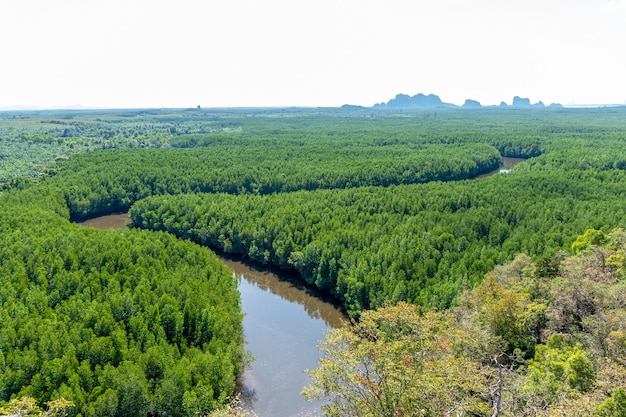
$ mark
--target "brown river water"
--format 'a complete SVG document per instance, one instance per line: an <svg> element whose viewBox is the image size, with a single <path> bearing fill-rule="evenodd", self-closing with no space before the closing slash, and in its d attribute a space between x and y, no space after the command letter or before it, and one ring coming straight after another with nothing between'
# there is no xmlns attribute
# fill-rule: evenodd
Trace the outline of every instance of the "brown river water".
<svg viewBox="0 0 626 417"><path fill-rule="evenodd" d="M243 321L246 349L252 353L254 360L251 366L243 375L242 399L251 406L258 417L321 416L320 404L307 402L298 394L311 381L304 371L315 368L320 357L317 345L329 330L340 326L347 318L337 307L311 294L306 290L296 285L286 277L271 271L262 270L237 260L220 257L238 279L242 306L245 316ZM82 225L102 229L119 229L127 227L130 222L127 213L103 216L84 221ZM524 159L503 157L500 168L477 178L508 172Z"/></svg>
<svg viewBox="0 0 626 417"><path fill-rule="evenodd" d="M495 170L485 174L480 175L475 178L482 178L490 176L495 174L502 173L508 173L518 164L522 162L528 160L525 158L501 157L501 164L499 168Z"/></svg>
<svg viewBox="0 0 626 417"><path fill-rule="evenodd" d="M298 393L311 381L304 371L315 368L321 356L317 348L318 343L330 329L338 327L346 318L340 310L333 305L313 295L274 272L261 270L242 262L221 257L222 261L231 269L238 280L242 306L245 316L243 321L246 349L252 353L254 360L251 366L243 375L242 397L259 417L321 416L320 403L306 402ZM128 214L116 214L90 219L80 224L100 229L126 228L129 223Z"/></svg>

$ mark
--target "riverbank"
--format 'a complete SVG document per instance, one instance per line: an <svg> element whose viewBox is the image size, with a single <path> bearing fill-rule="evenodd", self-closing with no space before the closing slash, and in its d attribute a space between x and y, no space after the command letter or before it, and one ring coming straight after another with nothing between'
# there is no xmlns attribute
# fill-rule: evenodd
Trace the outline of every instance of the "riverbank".
<svg viewBox="0 0 626 417"><path fill-rule="evenodd" d="M276 270L258 269L250 264L231 258L220 256L220 260L230 268L239 281L242 309L244 313L243 325L246 348L255 359L243 375L241 397L259 417L283 417L320 415L320 403L309 403L299 393L310 381L304 370L315 368L320 357L317 344L331 329L340 326L347 318L336 305L312 294L311 290L300 285L291 277L283 277ZM119 213L90 219L78 224L99 229L124 229L131 223L127 213Z"/></svg>

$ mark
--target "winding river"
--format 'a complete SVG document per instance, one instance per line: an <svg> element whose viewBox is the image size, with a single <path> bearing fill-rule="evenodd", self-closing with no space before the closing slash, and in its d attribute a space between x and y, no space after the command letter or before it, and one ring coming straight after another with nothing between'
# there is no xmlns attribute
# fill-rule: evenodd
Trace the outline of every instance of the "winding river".
<svg viewBox="0 0 626 417"><path fill-rule="evenodd" d="M231 269L238 280L244 318L243 323L246 347L254 357L251 367L244 373L241 392L244 401L260 417L320 416L320 404L307 402L298 394L310 381L304 370L315 368L320 355L316 345L330 329L340 326L345 317L339 309L321 299L273 272L261 270L239 261L221 257L222 261ZM113 214L88 220L80 224L100 229L125 228L130 222L127 214ZM516 164L526 159L503 157L500 168L477 178L510 171Z"/></svg>
<svg viewBox="0 0 626 417"><path fill-rule="evenodd" d="M311 381L303 370L315 368L320 355L316 345L330 329L340 326L345 317L340 310L273 272L260 270L236 260L221 258L238 279L242 306L245 316L243 321L246 349L252 353L254 360L251 366L243 375L242 390L243 399L259 417L321 416L320 404L305 401L298 393ZM101 229L124 228L129 224L128 214L115 214L86 220L82 225Z"/></svg>

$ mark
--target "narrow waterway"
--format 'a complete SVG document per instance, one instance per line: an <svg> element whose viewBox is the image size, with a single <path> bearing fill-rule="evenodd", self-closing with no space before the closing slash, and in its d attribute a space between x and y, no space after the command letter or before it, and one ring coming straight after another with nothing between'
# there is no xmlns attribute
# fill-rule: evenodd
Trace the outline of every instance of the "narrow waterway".
<svg viewBox="0 0 626 417"><path fill-rule="evenodd" d="M243 322L246 348L254 358L250 368L243 374L242 389L242 398L259 417L321 416L320 404L307 402L300 395L300 391L311 382L304 370L316 368L320 354L317 348L318 343L330 329L340 326L345 317L339 309L273 272L265 271L232 259L221 258L238 279L241 296L242 309L245 315ZM80 224L100 229L125 228L130 223L127 212L98 217L86 221ZM500 168L477 178L508 172L516 165L526 159L503 157Z"/></svg>
<svg viewBox="0 0 626 417"><path fill-rule="evenodd" d="M242 309L245 315L243 322L246 348L254 358L252 365L243 375L242 397L259 417L320 416L320 404L307 402L298 393L311 382L304 370L316 368L320 354L316 346L330 329L340 326L345 317L341 311L332 304L312 295L306 290L272 272L260 270L236 260L221 258L238 279L241 296ZM129 223L128 214L115 214L91 219L80 224L100 229L125 228Z"/></svg>
<svg viewBox="0 0 626 417"><path fill-rule="evenodd" d="M500 173L508 173L518 164L522 162L528 160L525 158L501 157L501 163L499 168L488 173L477 176L476 178L483 178L491 176Z"/></svg>
<svg viewBox="0 0 626 417"><path fill-rule="evenodd" d="M243 399L251 405L259 417L283 417L320 415L320 404L311 403L304 400L298 393L311 382L304 370L315 368L320 355L316 344L322 339L327 331L340 325L344 317L336 307L313 296L272 272L260 271L240 262L223 259L239 279L242 307L245 313L243 324L247 349L253 354L254 360L250 369L245 372L243 384Z"/></svg>

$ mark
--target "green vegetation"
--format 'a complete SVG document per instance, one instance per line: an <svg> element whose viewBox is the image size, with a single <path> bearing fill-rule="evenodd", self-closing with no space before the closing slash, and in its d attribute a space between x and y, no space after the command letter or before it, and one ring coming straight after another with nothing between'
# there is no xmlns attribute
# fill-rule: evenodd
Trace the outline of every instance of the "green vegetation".
<svg viewBox="0 0 626 417"><path fill-rule="evenodd" d="M376 416L399 415L424 416L462 415L481 416L623 416L625 411L626 363L626 346L624 342L626 293L623 257L616 261L626 250L623 230L618 229L609 234L603 246L592 245L574 256L559 252L556 270L548 274L541 264L522 254L506 266L497 266L475 290L463 292L455 308L443 312L421 311L417 306L403 303L363 312L360 320L347 327L333 330L320 345L325 355L318 368L309 372L314 382L302 392L310 399L326 398L325 414L331 416Z"/></svg>
<svg viewBox="0 0 626 417"><path fill-rule="evenodd" d="M449 308L461 289L474 287L495 265L511 259L520 251L535 257L547 256L572 244L571 231L582 232L589 226L602 227L624 224L623 197L626 193L626 177L621 170L608 173L553 171L502 175L474 181L384 187L375 187L274 194L269 196L212 194L152 197L136 203L130 211L133 222L139 227L167 231L225 252L247 257L255 262L295 270L309 283L331 293L351 312L380 307L385 300L415 302L423 306Z"/></svg>
<svg viewBox="0 0 626 417"><path fill-rule="evenodd" d="M375 391L352 405L381 416L391 409L411 415L438 415L455 411L477 415L557 415L563 410L580 410L601 415L624 412L623 380L624 304L620 292L626 266L621 228L626 227L626 127L623 108L412 112L363 109L337 109L126 111L0 113L0 209L0 319L0 401L35 400L40 407L51 401L70 401L69 415L104 416L206 415L228 402L244 362L238 294L233 277L204 246L298 273L302 280L334 296L353 317L361 317L356 333L337 334L324 348L340 364L353 364L353 357L335 348L352 344L360 364L369 364L375 351L382 375L393 375L393 381L347 377L354 370L340 368L343 382L329 380L309 393L337 398L330 415L344 415L355 394L367 386ZM128 209L137 229L106 232L80 228L69 221ZM476 178L498 167L500 155L528 158L507 174ZM378 403L373 399L400 386L403 390ZM396 318L413 323L405 335Z"/></svg>
<svg viewBox="0 0 626 417"><path fill-rule="evenodd" d="M452 412L458 415L486 415L490 407L476 394L481 391L480 368L472 358L453 353L468 335L453 328L447 315L430 311L420 316L417 306L401 303L396 306L378 310L364 311L360 321L349 328L342 328L333 330L321 344L321 348L325 355L318 369L310 372L315 383L304 391L305 397L314 399L330 397L330 402L323 407L326 416L443 416Z"/></svg>
<svg viewBox="0 0 626 417"><path fill-rule="evenodd" d="M236 194L267 194L307 189L330 188L349 188L368 185L385 185L459 179L470 177L496 169L499 164L499 155L496 149L488 145L474 144L451 146L436 145L424 146L411 146L360 147L346 144L334 147L311 144L298 146L234 145L216 145L199 149L161 149L113 151L85 154L59 164L59 179L52 181L65 190L73 217L80 218L98 213L125 210L136 200L155 194L176 194L194 192L212 193L221 192Z"/></svg>
<svg viewBox="0 0 626 417"><path fill-rule="evenodd" d="M67 415L67 409L74 406L75 404L62 398L57 400L47 402L45 411L38 406L35 399L31 397L25 397L20 399L14 399L9 402L9 406L5 408L0 408L0 413L4 415L31 416L46 417L58 417Z"/></svg>
<svg viewBox="0 0 626 417"><path fill-rule="evenodd" d="M2 209L0 251L0 301L0 395L3 400L31 397L41 404L65 398L75 405L69 409L70 415L97 416L148 416L157 412L175 416L188 416L206 413L224 404L232 394L243 361L241 315L236 281L229 270L205 249L167 234L135 230L100 231L71 224L61 192L42 187L6 193L0 202Z"/></svg>

